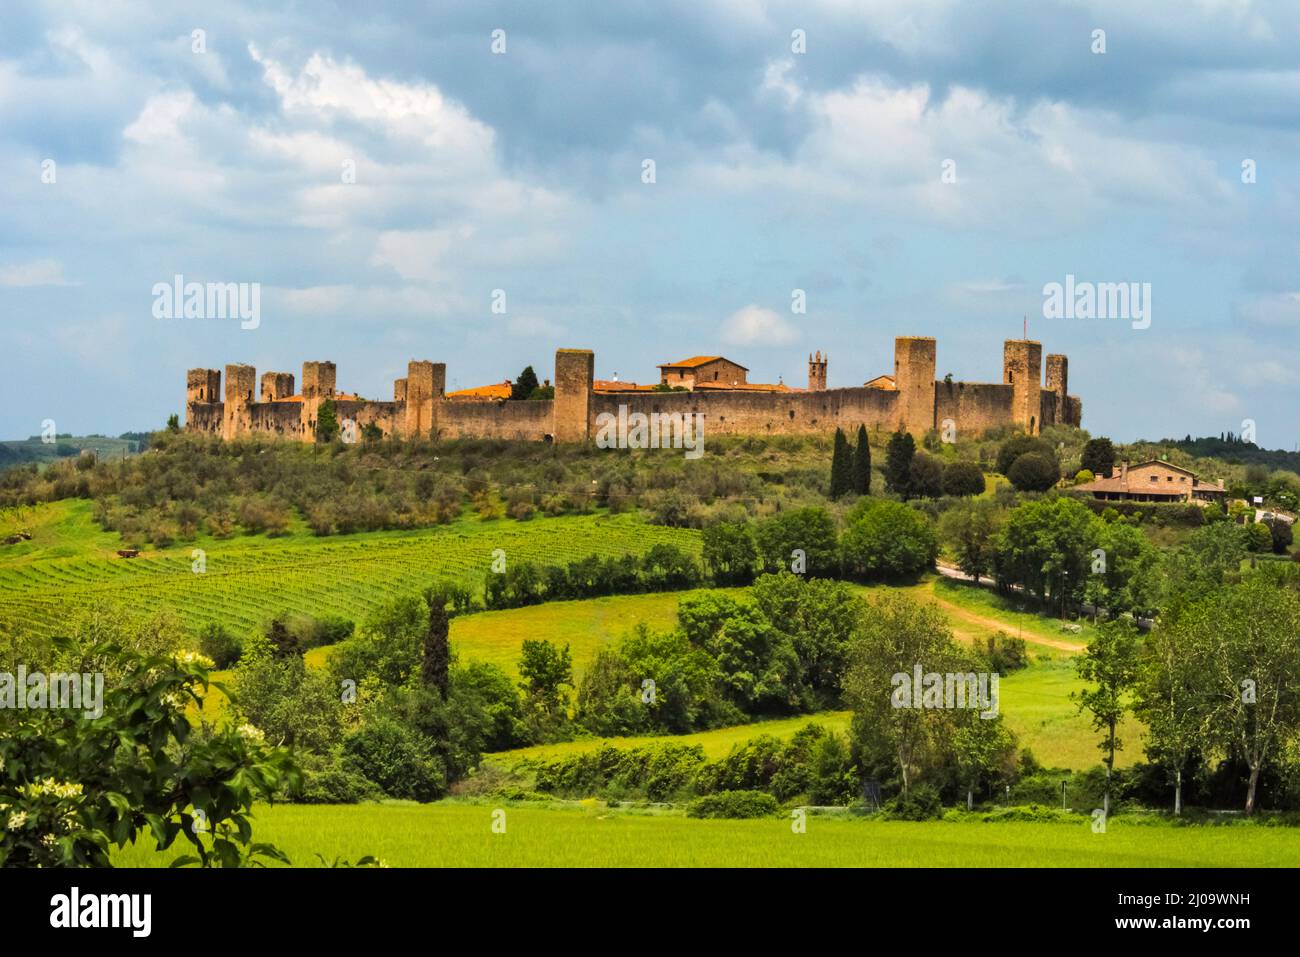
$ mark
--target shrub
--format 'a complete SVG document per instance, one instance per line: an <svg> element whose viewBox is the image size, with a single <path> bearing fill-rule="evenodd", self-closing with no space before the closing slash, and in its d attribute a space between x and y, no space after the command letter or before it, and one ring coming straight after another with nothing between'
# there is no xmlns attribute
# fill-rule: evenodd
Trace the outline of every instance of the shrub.
<svg viewBox="0 0 1300 957"><path fill-rule="evenodd" d="M754 791L724 791L718 793L704 796L691 803L687 810L687 816L694 818L716 818L749 819L775 816L779 808L775 798L766 793Z"/></svg>
<svg viewBox="0 0 1300 957"><path fill-rule="evenodd" d="M319 757L305 751L302 756L304 777L301 792L292 796L297 802L307 804L350 804L383 798L383 793L375 784L356 772L344 769L337 757Z"/></svg>
<svg viewBox="0 0 1300 957"><path fill-rule="evenodd" d="M1060 480L1059 467L1053 457L1042 453L1032 452L1019 456L1008 470L1007 477L1013 486L1020 491L1045 491L1053 487Z"/></svg>
<svg viewBox="0 0 1300 957"><path fill-rule="evenodd" d="M440 760L430 752L427 744L417 732L391 718L379 717L348 736L343 743L343 770L359 774L380 787L389 797L427 802L441 797L446 792L446 775Z"/></svg>
<svg viewBox="0 0 1300 957"><path fill-rule="evenodd" d="M201 653L212 659L217 669L228 669L240 658L241 649L239 640L218 623L208 623L201 631L199 637L199 646Z"/></svg>
<svg viewBox="0 0 1300 957"><path fill-rule="evenodd" d="M982 641L977 636L974 643L975 651L986 659L990 671L1004 674L1027 667L1029 661L1024 639L1000 631Z"/></svg>
<svg viewBox="0 0 1300 957"><path fill-rule="evenodd" d="M943 492L943 468L938 459L923 453L917 453L910 462L908 485L908 497L938 498Z"/></svg>
<svg viewBox="0 0 1300 957"><path fill-rule="evenodd" d="M1055 464L1055 456L1052 447L1041 439L1025 435L1016 435L1006 441L999 447L996 460L996 471L1001 474L1010 478L1010 470L1017 459L1026 454L1038 454L1048 456Z"/></svg>
<svg viewBox="0 0 1300 957"><path fill-rule="evenodd" d="M887 818L895 820L921 821L938 819L943 814L939 793L930 784L920 784L886 802L882 810Z"/></svg>
<svg viewBox="0 0 1300 957"><path fill-rule="evenodd" d="M697 771L706 762L701 746L662 744L625 750L606 746L595 751L577 755L539 768L536 773L537 791L575 797L609 795L621 797L643 795L651 800L661 800L689 791Z"/></svg>
<svg viewBox="0 0 1300 957"><path fill-rule="evenodd" d="M944 494L954 496L972 496L982 494L985 489L985 479L982 471L976 463L959 461L950 464L942 470L942 490Z"/></svg>

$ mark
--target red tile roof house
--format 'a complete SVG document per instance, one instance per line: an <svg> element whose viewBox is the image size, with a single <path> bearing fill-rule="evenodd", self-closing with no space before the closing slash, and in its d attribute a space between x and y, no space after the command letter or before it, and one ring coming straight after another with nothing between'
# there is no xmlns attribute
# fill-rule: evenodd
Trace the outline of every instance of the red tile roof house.
<svg viewBox="0 0 1300 957"><path fill-rule="evenodd" d="M748 383L746 367L720 356L696 356L679 362L660 364L661 385L704 391L713 390L762 392L786 392L803 391L782 384Z"/></svg>
<svg viewBox="0 0 1300 957"><path fill-rule="evenodd" d="M1199 481L1192 471L1163 461L1153 460L1130 467L1127 462L1121 463L1117 474L1075 486L1073 490L1090 494L1097 499L1106 500L1152 502L1176 502L1202 504L1218 504L1224 502L1227 494L1221 479L1215 484Z"/></svg>

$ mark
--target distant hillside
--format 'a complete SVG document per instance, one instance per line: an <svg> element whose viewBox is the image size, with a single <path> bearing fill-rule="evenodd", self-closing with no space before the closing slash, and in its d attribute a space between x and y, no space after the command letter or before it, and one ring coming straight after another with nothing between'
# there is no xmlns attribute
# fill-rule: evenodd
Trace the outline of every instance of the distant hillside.
<svg viewBox="0 0 1300 957"><path fill-rule="evenodd" d="M66 433L56 435L54 443L47 443L39 436L32 436L22 440L0 441L0 469L31 462L46 463L62 458L75 457L88 450L95 452L100 459L118 459L141 452L148 447L149 432L127 432L115 438L100 435L76 436Z"/></svg>
<svg viewBox="0 0 1300 957"><path fill-rule="evenodd" d="M1159 444L1177 449L1197 458L1212 458L1239 465L1262 465L1272 469L1283 469L1300 472L1300 453L1281 450L1266 450L1229 432L1216 437L1192 438L1188 436L1181 440L1163 439Z"/></svg>

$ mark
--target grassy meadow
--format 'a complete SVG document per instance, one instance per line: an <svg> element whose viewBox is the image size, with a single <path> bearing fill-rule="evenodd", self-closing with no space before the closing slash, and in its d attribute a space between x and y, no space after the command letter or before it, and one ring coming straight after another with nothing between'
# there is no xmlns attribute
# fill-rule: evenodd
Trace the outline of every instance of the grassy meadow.
<svg viewBox="0 0 1300 957"><path fill-rule="evenodd" d="M275 843L296 866L319 866L318 853L328 862L373 855L392 867L963 867L1293 867L1300 863L1300 830L1243 825L1179 827L1113 818L1105 833L1093 833L1087 816L1060 823L1011 822L987 823L977 817L920 823L809 815L805 833L793 833L790 817L753 820L696 820L677 813L631 812L591 801L564 806L504 806L505 833L492 832L493 813L500 805L447 801L426 805L394 803L346 806L277 805L257 808L253 827L258 839ZM161 867L187 851L178 847L159 854L147 838L114 854L116 866Z"/></svg>

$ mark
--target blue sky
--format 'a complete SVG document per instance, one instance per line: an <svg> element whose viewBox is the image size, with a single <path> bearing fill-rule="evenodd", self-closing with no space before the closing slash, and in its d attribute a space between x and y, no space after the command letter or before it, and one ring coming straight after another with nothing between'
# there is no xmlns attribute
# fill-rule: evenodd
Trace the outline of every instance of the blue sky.
<svg viewBox="0 0 1300 957"><path fill-rule="evenodd" d="M1300 27L1294 3L1239 0L781 2L506 3L308 3L273 12L261 4L59 2L6 4L0 12L0 316L9 358L0 382L0 437L34 435L46 418L75 433L155 428L183 405L185 368L240 362L299 374L303 359L334 359L342 388L385 399L410 357L447 362L449 385L462 388L512 377L527 363L549 377L556 347L593 347L599 376L651 381L659 361L721 352L751 368L751 379L805 384L807 352L829 351L829 386L855 386L891 368L894 335L937 336L939 375L996 382L1003 338L1017 337L1028 314L1031 337L1070 357L1071 391L1083 397L1085 428L1120 439L1239 431L1249 417L1263 446L1294 448L1300 439L1297 332L1300 328ZM1072 274L1082 281L1151 283L1151 327L1118 320L1043 319L1043 286ZM230 319L155 319L152 288L180 273L189 281L261 284L261 325L248 331ZM807 313L791 312L792 290L806 291ZM492 31L504 30L505 53L492 52ZM496 289L505 290L506 313L491 311ZM655 161L655 183L642 182L644 160Z"/></svg>

